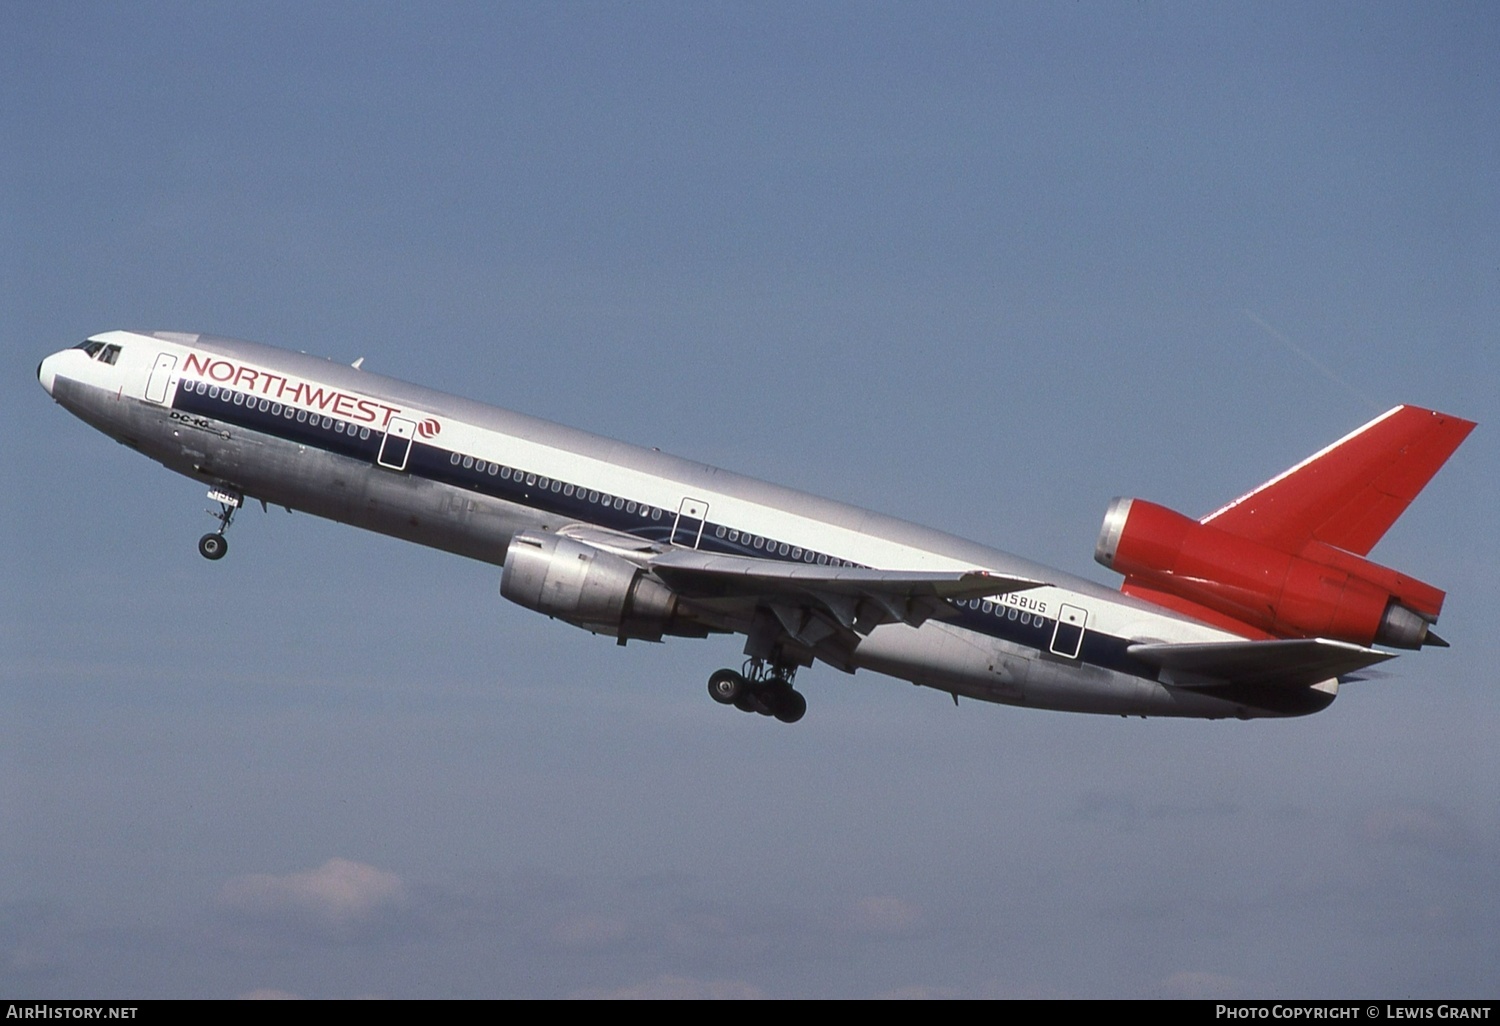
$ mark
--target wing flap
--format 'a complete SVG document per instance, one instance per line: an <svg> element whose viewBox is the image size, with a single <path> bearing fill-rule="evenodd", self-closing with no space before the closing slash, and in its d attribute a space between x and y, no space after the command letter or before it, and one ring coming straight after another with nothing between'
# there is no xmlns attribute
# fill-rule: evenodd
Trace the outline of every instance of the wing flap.
<svg viewBox="0 0 1500 1026"><path fill-rule="evenodd" d="M1176 687L1203 688L1234 684L1290 688L1311 686L1394 658L1394 654L1349 643L1320 638L1196 643L1138 643L1128 646L1127 653L1164 670L1162 682Z"/></svg>
<svg viewBox="0 0 1500 1026"><path fill-rule="evenodd" d="M797 563L675 549L650 559L649 568L669 587L685 597L702 599L725 598L753 599L765 603L786 621L798 607L812 607L845 628L864 635L881 623L901 622L916 626L951 609L946 601L988 597L1042 586L1044 582L981 570L949 572L895 571Z"/></svg>

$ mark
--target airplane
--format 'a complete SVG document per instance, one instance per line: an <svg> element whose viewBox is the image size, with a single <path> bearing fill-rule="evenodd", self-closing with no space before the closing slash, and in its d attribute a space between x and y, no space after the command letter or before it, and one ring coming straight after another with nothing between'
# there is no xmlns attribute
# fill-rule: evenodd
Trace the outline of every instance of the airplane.
<svg viewBox="0 0 1500 1026"><path fill-rule="evenodd" d="M220 526L197 543L207 560L223 558L233 517L249 497L498 565L503 598L619 642L744 634L744 664L709 676L710 697L745 712L796 723L808 707L794 683L797 671L819 661L849 673L864 669L969 699L1031 708L1119 715L1246 719L1306 715L1327 708L1343 684L1396 652L1448 645L1434 631L1445 592L1366 558L1371 549L1475 427L1472 421L1412 406L1398 406L1218 510L1197 520L1139 498L1116 498L1107 509L1096 546L1096 561L1125 577L1117 590L919 525L368 372L360 367L250 342L192 333L116 330L43 358L37 376L53 400L99 431L208 487Z"/></svg>

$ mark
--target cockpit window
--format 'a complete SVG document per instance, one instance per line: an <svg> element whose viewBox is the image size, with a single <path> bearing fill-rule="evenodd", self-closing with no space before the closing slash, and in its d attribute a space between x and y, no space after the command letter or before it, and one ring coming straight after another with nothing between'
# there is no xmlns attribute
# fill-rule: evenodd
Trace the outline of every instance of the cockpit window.
<svg viewBox="0 0 1500 1026"><path fill-rule="evenodd" d="M102 363L113 365L121 351L121 346L111 344L106 346L97 358Z"/></svg>
<svg viewBox="0 0 1500 1026"><path fill-rule="evenodd" d="M85 351L91 358L96 357L101 350L105 347L105 344L97 341L86 340L74 347Z"/></svg>

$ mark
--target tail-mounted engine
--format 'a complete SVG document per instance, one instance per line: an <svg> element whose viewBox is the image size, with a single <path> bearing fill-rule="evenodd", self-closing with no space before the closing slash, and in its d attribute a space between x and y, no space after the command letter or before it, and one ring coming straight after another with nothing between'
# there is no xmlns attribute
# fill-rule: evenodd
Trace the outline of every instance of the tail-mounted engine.
<svg viewBox="0 0 1500 1026"><path fill-rule="evenodd" d="M574 539L549 533L523 532L513 537L504 562L500 588L502 596L525 607L566 621L592 632L624 639L659 641L665 635L705 638L708 632L680 607L677 595L643 569L618 556Z"/></svg>
<svg viewBox="0 0 1500 1026"><path fill-rule="evenodd" d="M1160 600L1176 609L1222 624L1221 616L1278 637L1323 637L1365 645L1376 644L1412 649L1442 641L1428 634L1441 609L1445 593L1425 583L1315 539L1294 554L1190 518L1165 507L1139 499L1116 498L1106 513L1096 548L1096 561L1127 576L1124 591Z"/></svg>

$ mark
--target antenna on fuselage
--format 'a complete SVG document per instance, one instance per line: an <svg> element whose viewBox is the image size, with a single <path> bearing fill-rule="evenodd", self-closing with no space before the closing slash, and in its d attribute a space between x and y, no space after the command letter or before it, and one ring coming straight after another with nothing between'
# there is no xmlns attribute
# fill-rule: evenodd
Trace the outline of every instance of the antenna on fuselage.
<svg viewBox="0 0 1500 1026"><path fill-rule="evenodd" d="M360 369L364 359L363 355L352 362L351 366L358 371Z"/></svg>

